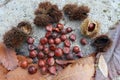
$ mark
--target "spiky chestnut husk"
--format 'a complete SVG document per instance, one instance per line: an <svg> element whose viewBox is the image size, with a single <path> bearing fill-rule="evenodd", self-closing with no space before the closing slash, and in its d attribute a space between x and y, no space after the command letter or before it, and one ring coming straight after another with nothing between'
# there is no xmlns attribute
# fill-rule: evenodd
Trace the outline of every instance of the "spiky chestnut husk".
<svg viewBox="0 0 120 80"><path fill-rule="evenodd" d="M38 15L47 14L47 11L46 10L42 8L39 8L35 10L35 15L37 16Z"/></svg>
<svg viewBox="0 0 120 80"><path fill-rule="evenodd" d="M94 39L94 41L92 45L95 47L96 47L97 52L105 52L106 51L111 47L112 41L107 35L101 35L97 37Z"/></svg>
<svg viewBox="0 0 120 80"><path fill-rule="evenodd" d="M36 24L38 26L45 26L49 24L52 19L50 19L52 18L47 15L43 14L41 15L37 15L34 20L34 24Z"/></svg>
<svg viewBox="0 0 120 80"><path fill-rule="evenodd" d="M69 19L72 20L83 20L88 17L88 14L90 10L87 6L80 6L78 7L77 5L73 4L69 4L65 5L65 7L63 9L65 14L68 15Z"/></svg>
<svg viewBox="0 0 120 80"><path fill-rule="evenodd" d="M66 4L63 8L64 13L69 16L70 15L74 14L73 13L73 10L78 7L76 4Z"/></svg>
<svg viewBox="0 0 120 80"><path fill-rule="evenodd" d="M39 5L38 9L36 9L35 14L35 15L46 14L47 14L48 10L52 7L52 4L49 2L41 2Z"/></svg>
<svg viewBox="0 0 120 80"><path fill-rule="evenodd" d="M70 17L71 20L83 20L87 18L88 16L89 11L90 11L88 7L86 6L81 6L73 10L74 12Z"/></svg>
<svg viewBox="0 0 120 80"><path fill-rule="evenodd" d="M52 5L50 2L42 2L39 4L39 8L42 8L46 10L49 10L50 7L51 9Z"/></svg>
<svg viewBox="0 0 120 80"><path fill-rule="evenodd" d="M62 12L59 10L57 5L52 5L51 9L48 11L48 15L52 18L51 23L57 23L61 20L59 19L62 19Z"/></svg>
<svg viewBox="0 0 120 80"><path fill-rule="evenodd" d="M26 21L21 21L23 22L18 23L17 27L19 28L27 34L29 35L32 31L32 28L30 23Z"/></svg>
<svg viewBox="0 0 120 80"><path fill-rule="evenodd" d="M3 39L4 44L9 48L16 48L20 46L27 38L27 34L22 31L21 29L14 27L13 28L4 34Z"/></svg>
<svg viewBox="0 0 120 80"><path fill-rule="evenodd" d="M34 20L34 24L36 24L38 26L45 26L49 24L57 23L61 20L59 19L62 19L62 12L59 10L57 5L53 5L49 2L43 2L41 3L40 3L38 8L35 12L35 14L36 16ZM37 17L42 15L43 17L41 18L40 16L39 18ZM45 16L43 16L43 15L44 15Z"/></svg>

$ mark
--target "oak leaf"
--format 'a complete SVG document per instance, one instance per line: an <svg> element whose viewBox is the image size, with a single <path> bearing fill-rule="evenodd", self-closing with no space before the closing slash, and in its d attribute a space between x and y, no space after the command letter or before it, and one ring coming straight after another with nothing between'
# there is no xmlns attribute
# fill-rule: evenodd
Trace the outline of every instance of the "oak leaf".
<svg viewBox="0 0 120 80"><path fill-rule="evenodd" d="M9 70L13 70L18 66L18 62L17 58L16 53L13 49L9 49L2 43L0 43L0 62L3 66Z"/></svg>
<svg viewBox="0 0 120 80"><path fill-rule="evenodd" d="M95 71L94 64L95 60L95 56L89 56L91 57L82 58L76 61L76 63L71 64L63 70L59 72L57 76L53 79L51 80L93 80L93 78Z"/></svg>

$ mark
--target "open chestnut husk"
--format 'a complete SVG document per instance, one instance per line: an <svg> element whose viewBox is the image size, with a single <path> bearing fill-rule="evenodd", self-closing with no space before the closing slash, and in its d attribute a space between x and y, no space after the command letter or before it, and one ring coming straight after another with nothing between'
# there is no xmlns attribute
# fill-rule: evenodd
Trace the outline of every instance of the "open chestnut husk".
<svg viewBox="0 0 120 80"><path fill-rule="evenodd" d="M80 29L82 34L91 38L97 36L98 32L99 34L100 27L98 22L93 20L91 20L87 18L87 19L84 20L80 27L82 29Z"/></svg>
<svg viewBox="0 0 120 80"><path fill-rule="evenodd" d="M112 43L112 40L106 35L101 35L97 37L96 37L93 42L92 44L95 48L96 46L96 51L99 52L106 52L110 47Z"/></svg>
<svg viewBox="0 0 120 80"><path fill-rule="evenodd" d="M17 27L19 28L24 32L29 35L32 31L32 28L30 23L26 21L21 21L23 22L18 23Z"/></svg>

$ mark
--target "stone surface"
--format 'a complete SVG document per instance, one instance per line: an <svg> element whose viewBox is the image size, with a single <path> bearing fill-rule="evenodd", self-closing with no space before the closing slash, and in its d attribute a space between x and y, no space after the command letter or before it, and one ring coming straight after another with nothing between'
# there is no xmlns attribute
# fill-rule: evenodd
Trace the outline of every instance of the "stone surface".
<svg viewBox="0 0 120 80"><path fill-rule="evenodd" d="M90 9L89 18L93 19L97 21L101 24L100 34L104 34L108 32L109 28L113 26L120 18L120 1L118 0L66 0L61 0L60 2L57 0L0 0L0 41L2 41L2 38L3 34L14 26L16 27L17 24L21 21L28 21L32 24L33 30L33 34L32 36L36 39L35 43L36 45L38 44L38 40L45 34L45 29L41 28L38 28L33 24L34 14L35 9L37 8L39 3L45 1L49 1L53 3L58 5L61 10L65 4L70 3L75 3L79 5L85 5L90 7ZM63 20L60 22L65 24L65 27L69 27L70 25L75 31L73 32L77 33L77 39L73 45L72 43L72 46L77 45L79 45L83 52L81 52L85 55L86 55L93 52L94 50L95 49L90 46L90 42L88 45L84 46L82 46L79 42L79 41L82 37L81 33L80 32L80 26L81 22L79 21L69 21L65 16L64 22ZM19 50L23 52L23 54L24 54L28 55L28 51L25 51L27 50L23 48L27 48L24 44L22 50ZM8 3L6 5L4 1L8 1ZM89 41L91 42L92 41L88 39L88 41Z"/></svg>

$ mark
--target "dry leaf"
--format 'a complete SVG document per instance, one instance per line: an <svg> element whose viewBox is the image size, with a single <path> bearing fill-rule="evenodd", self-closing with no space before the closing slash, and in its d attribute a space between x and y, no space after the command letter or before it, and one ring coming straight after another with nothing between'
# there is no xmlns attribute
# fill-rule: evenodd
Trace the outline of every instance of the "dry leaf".
<svg viewBox="0 0 120 80"><path fill-rule="evenodd" d="M6 76L7 80L46 80L46 79L42 77L39 70L38 69L37 73L30 75L32 74L29 74L27 69L23 69L20 67L18 67L18 68L14 70L9 72ZM33 65L36 66L38 65Z"/></svg>
<svg viewBox="0 0 120 80"><path fill-rule="evenodd" d="M77 61L73 60L59 60L57 59L55 60L57 64L62 65L75 63Z"/></svg>
<svg viewBox="0 0 120 80"><path fill-rule="evenodd" d="M8 72L8 70L1 65L0 66L0 80L6 80L5 76Z"/></svg>
<svg viewBox="0 0 120 80"><path fill-rule="evenodd" d="M104 58L103 55L100 55L99 62L98 61L98 66L103 75L107 78L108 76L108 68Z"/></svg>
<svg viewBox="0 0 120 80"><path fill-rule="evenodd" d="M108 68L108 77L106 78L102 73L99 68L98 70L97 68L96 73L95 79L98 80L116 80L118 79L114 79L119 76L120 76L120 22L117 26L116 24L116 29L110 30L108 34L110 38L111 38L113 43L112 44L111 48L106 52L102 52L102 56L103 55Z"/></svg>
<svg viewBox="0 0 120 80"><path fill-rule="evenodd" d="M53 79L51 80L92 80L94 75L95 71L94 65L95 57L91 56L91 57L82 58L78 61L77 59L76 63L70 65L60 72L59 72L57 76Z"/></svg>
<svg viewBox="0 0 120 80"><path fill-rule="evenodd" d="M0 43L0 64L1 62L3 66L9 70L13 70L17 67L18 63L17 56L16 57L16 52L14 50L6 48L6 46L2 43Z"/></svg>

